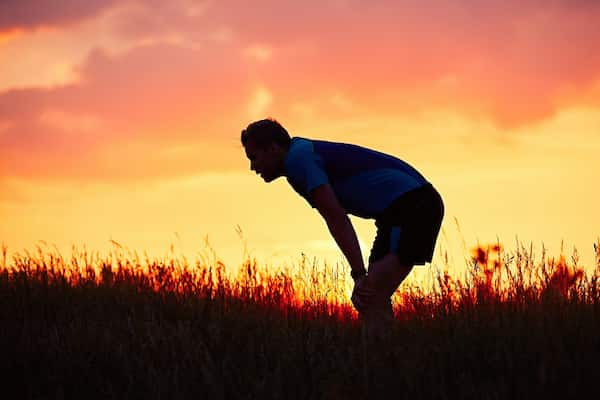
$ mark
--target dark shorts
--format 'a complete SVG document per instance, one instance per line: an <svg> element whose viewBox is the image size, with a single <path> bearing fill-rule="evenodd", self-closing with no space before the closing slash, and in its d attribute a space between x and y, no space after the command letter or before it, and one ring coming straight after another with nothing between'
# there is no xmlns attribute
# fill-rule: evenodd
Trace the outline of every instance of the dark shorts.
<svg viewBox="0 0 600 400"><path fill-rule="evenodd" d="M379 260L389 253L393 252L397 253L402 265L420 265L431 262L444 213L444 205L441 197L435 188L430 183L406 193L398 198L375 219L377 231L369 259L369 263Z"/></svg>

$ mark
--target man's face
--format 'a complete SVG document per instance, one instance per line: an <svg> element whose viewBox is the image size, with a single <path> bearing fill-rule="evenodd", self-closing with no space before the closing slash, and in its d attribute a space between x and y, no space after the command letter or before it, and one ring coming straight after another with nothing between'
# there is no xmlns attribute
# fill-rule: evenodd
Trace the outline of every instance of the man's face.
<svg viewBox="0 0 600 400"><path fill-rule="evenodd" d="M263 178L264 182L270 182L282 175L280 167L281 163L280 157L277 146L274 144L269 145L268 147L262 148L258 146L251 140L246 143L245 150L247 157L250 161L250 168Z"/></svg>

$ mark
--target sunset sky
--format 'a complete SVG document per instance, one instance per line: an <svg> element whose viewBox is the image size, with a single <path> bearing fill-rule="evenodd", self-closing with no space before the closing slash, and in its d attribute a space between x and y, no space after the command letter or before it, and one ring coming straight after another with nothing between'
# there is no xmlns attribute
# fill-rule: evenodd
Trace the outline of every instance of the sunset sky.
<svg viewBox="0 0 600 400"><path fill-rule="evenodd" d="M252 120L276 117L293 136L349 142L388 152L414 165L439 189L446 203L446 214L434 264L446 248L455 265L464 266L464 248L500 240L509 251L520 240L540 252L543 243L550 254L559 255L561 240L568 256L575 245L584 264L593 262L593 244L600 234L600 2L580 0L488 0L388 1L380 0L256 1L142 0L3 0L0 4L0 240L12 251L35 248L41 239L69 251L71 244L102 252L111 248L111 239L138 251L161 256L174 244L176 250L193 258L205 249L205 236L225 264L238 266L245 247L236 229L241 228L251 254L270 264L297 260L301 253L335 262L343 259L320 216L281 179L268 185L251 172L239 140L240 131ZM366 258L375 230L372 221L353 218Z"/></svg>

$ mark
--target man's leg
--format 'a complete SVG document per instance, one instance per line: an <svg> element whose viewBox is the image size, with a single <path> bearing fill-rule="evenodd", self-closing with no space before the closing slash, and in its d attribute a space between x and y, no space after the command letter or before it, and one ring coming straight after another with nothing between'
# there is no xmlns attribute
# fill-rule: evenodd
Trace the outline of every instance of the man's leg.
<svg viewBox="0 0 600 400"><path fill-rule="evenodd" d="M397 253L389 253L381 259L370 264L368 268L368 275L364 283L364 293L368 294L363 301L364 307L359 311L365 323L370 336L374 335L378 336L385 335L389 330L394 319L393 311L391 303L391 297L402 282L410 272L413 267L400 264Z"/></svg>
<svg viewBox="0 0 600 400"><path fill-rule="evenodd" d="M382 396L375 393L388 387L381 382L381 372L376 373L377 377L377 384L372 387L368 383L373 377L371 370L378 371L385 365L385 361L394 321L395 320L391 303L391 297L395 291L412 269L412 266L402 266L396 253L390 253L376 261L370 262L367 276L357 281L353 292L352 299L362 321L363 351L364 372L370 397L380 398Z"/></svg>

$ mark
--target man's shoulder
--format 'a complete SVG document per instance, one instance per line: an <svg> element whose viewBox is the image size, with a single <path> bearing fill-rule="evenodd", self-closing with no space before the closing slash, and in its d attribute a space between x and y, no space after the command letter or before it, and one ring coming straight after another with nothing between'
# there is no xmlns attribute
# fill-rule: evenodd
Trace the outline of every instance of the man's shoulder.
<svg viewBox="0 0 600 400"><path fill-rule="evenodd" d="M313 170L316 168L322 168L322 160L315 150L314 145L314 141L310 139L299 137L294 137L291 144L285 159L285 167L287 176L301 174L308 170Z"/></svg>
<svg viewBox="0 0 600 400"><path fill-rule="evenodd" d="M308 153L314 152L313 140L301 137L293 137L291 141L290 145L286 159L286 162L298 162L305 158Z"/></svg>
<svg viewBox="0 0 600 400"><path fill-rule="evenodd" d="M359 147L357 146L343 143L303 137L293 137L289 149L291 154L298 154L298 153L306 155L306 151L317 154L329 153L332 151L338 152L346 150L349 147Z"/></svg>
<svg viewBox="0 0 600 400"><path fill-rule="evenodd" d="M302 148L303 147L308 146L312 146L314 140L312 139L307 138L303 137L295 136L291 138L290 149Z"/></svg>

